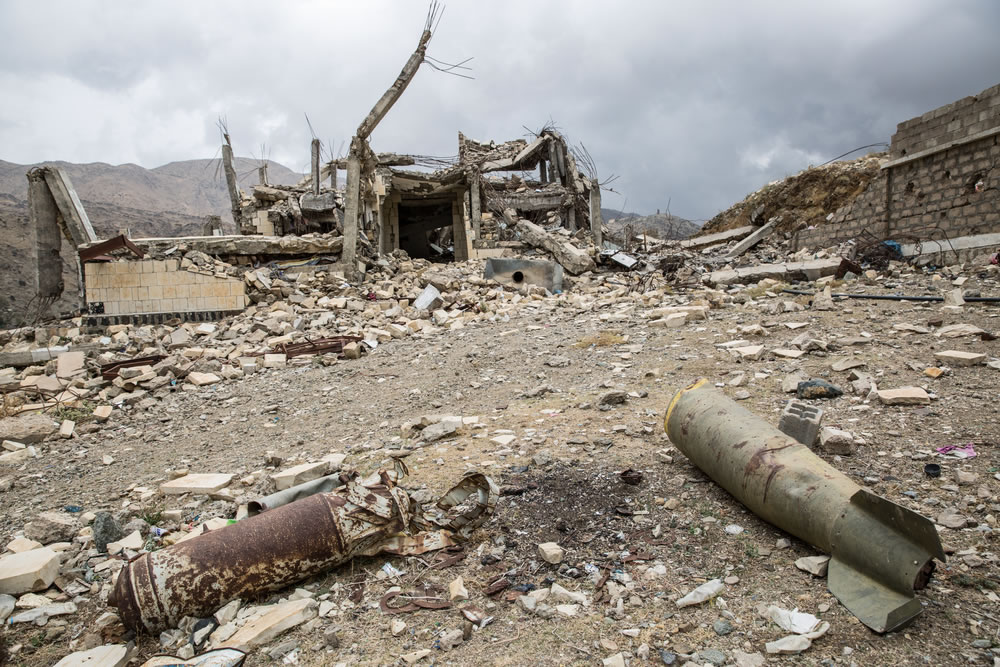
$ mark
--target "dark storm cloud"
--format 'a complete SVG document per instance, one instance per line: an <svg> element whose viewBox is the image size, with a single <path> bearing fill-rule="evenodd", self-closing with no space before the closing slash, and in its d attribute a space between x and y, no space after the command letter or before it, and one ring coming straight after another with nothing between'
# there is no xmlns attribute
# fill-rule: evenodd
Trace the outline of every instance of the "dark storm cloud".
<svg viewBox="0 0 1000 667"><path fill-rule="evenodd" d="M944 3L927 0L821 3L761 2L555 2L450 0L429 53L452 62L472 55L475 81L446 76L425 67L372 137L376 149L445 156L455 154L458 130L478 139L508 139L552 120L574 141L585 143L604 175L620 175L606 204L646 212L661 208L689 218L707 218L761 185L864 144L888 141L898 122L998 83L1000 55L995 36L1000 4L988 0ZM0 133L1 159L25 163L49 159L138 163L150 168L169 161L215 155L219 141L216 120L225 115L239 155L266 155L298 171L307 168L310 133L303 115L307 114L318 136L336 150L395 76L416 43L426 10L423 1L285 3L150 3L82 2L46 3L44 11L29 3L4 3L0 9Z"/></svg>

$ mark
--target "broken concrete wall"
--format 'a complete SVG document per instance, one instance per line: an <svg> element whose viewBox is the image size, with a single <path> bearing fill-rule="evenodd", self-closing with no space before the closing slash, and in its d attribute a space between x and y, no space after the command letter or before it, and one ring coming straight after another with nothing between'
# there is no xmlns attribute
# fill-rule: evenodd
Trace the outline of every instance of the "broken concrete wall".
<svg viewBox="0 0 1000 667"><path fill-rule="evenodd" d="M906 241L944 239L990 232L1000 226L1000 124L1000 88L999 84L975 96L967 97L899 124L893 137L888 161L882 165L881 174L860 197L834 213L828 224L797 232L793 248L822 247L869 232L880 239Z"/></svg>
<svg viewBox="0 0 1000 667"><path fill-rule="evenodd" d="M116 315L129 315L155 313L182 313L212 311L226 312L242 310L247 304L244 282L230 276L220 277L206 271L179 268L178 260L150 260L137 261L89 262L85 266L87 308L91 314Z"/></svg>

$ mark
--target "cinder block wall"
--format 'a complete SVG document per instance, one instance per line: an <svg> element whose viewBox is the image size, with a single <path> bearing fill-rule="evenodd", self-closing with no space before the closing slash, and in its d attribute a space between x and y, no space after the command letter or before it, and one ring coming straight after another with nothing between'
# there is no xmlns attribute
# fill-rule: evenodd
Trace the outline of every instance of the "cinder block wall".
<svg viewBox="0 0 1000 667"><path fill-rule="evenodd" d="M231 311L245 309L247 302L243 281L230 277L219 277L210 273L179 269L177 260L143 260L139 261L91 262L85 264L86 300L88 305L103 304L105 315L122 315L211 311Z"/></svg>
<svg viewBox="0 0 1000 667"><path fill-rule="evenodd" d="M954 141L966 139L1000 126L1000 83L974 96L969 96L925 113L919 116L898 124L896 133L891 137L890 159L897 159L939 147Z"/></svg>
<svg viewBox="0 0 1000 667"><path fill-rule="evenodd" d="M794 248L821 247L859 236L865 230L880 239L894 239L904 242L915 240L942 239L1000 231L1000 84L975 96L964 98L899 124L892 138L889 159L881 174L860 197L835 212L828 224L796 233Z"/></svg>

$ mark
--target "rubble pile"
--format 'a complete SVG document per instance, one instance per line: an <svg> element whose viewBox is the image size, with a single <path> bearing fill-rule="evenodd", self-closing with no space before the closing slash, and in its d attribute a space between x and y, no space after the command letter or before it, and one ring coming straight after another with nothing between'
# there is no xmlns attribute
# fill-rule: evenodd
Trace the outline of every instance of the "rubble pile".
<svg viewBox="0 0 1000 667"><path fill-rule="evenodd" d="M817 167L810 167L790 177L770 183L714 217L703 226L702 233L716 233L747 225L761 225L773 219L778 220L777 231L784 233L822 224L839 208L857 198L879 174L881 165L888 161L887 153L875 153L853 160L836 161Z"/></svg>
<svg viewBox="0 0 1000 667"><path fill-rule="evenodd" d="M276 383L291 365L302 370L381 353L380 346L428 346L479 333L496 340L526 327L528 333L563 323L596 328L580 349L543 357L550 374L573 371L572 354L602 350L604 335L614 350L598 383L584 377L596 392L590 402L565 397L571 386L542 376L518 400L537 401L553 396L561 407L545 415L586 405L597 413L615 415L647 395L602 378L648 377L659 383L664 370L631 361L651 346L609 332L625 330L644 337L697 336L699 331L719 331L698 348L684 348L681 358L714 357L725 381L716 382L744 402L771 384L812 404L849 400L851 407L813 431L817 453L859 457L873 437L842 418L853 411L922 409L942 400L930 382L956 373L1000 370L990 331L962 320L983 307L958 302L1000 287L1000 267L987 263L930 269L893 261L886 268L788 283L813 296L786 294L776 278L710 286L698 257L725 256L737 242L731 241L707 254L674 243L657 245L657 252L686 255L690 281L680 271L644 283L643 273L588 270L566 278L562 294L525 283L515 287L481 278L481 262L446 265L411 259L403 251L376 258L363 283L349 284L332 265L299 272L272 267L231 267L194 250L184 254L185 268L242 275L254 304L243 313L218 322L120 325L85 333L78 322L3 332L3 359L51 356L47 361L9 366L0 371L9 417L0 420L5 452L0 457L0 488L10 495L56 458L82 456L108 433L129 424L153 424L184 401L205 401L229 383L237 388L259 374ZM8 554L0 558L0 586L16 638L25 624L43 628L44 641L76 659L96 649L132 656L168 651L184 660L213 648L234 647L279 659L314 652L338 652L352 614L392 614L400 592L431 607L413 607L431 615L439 606L458 607L471 626L448 624L437 634L387 619L391 637L409 636L400 658L411 663L475 640L494 616L519 612L542 624L604 616L623 625L618 639L597 646L607 664L624 664L623 639L634 657L714 661L714 645L655 640L627 620L675 566L658 556L614 577L580 559L581 548L550 537L517 547L560 577L536 588L483 597L525 580L526 573L466 571L466 579L446 574L447 590L410 593L406 559L391 559L367 579L377 597L356 598L346 577L321 587L315 577L260 600L232 600L205 618L186 617L151 641L139 642L104 605L117 573L129 559L244 520L253 497L384 460L387 455L447 457L455 442L484 437L492 462L508 460L538 434L491 427L485 418L460 412L455 415L426 413L419 420L389 425L398 435L376 447L326 447L325 453L290 457L258 451L253 465L217 470L172 466L163 477L141 479L119 489L119 499L83 507L42 504L21 518L5 516ZM923 315L879 329L878 313L856 309L846 330L817 330L810 322L853 303L831 294L833 286L855 293L949 294L949 304L925 306ZM941 348L909 363L928 380L920 387L879 372L866 352L875 345L912 347L925 338ZM956 498L930 512L937 525L993 531L993 502L967 504ZM763 642L744 647L778 653L816 650L824 632L789 636L779 622ZM483 563L520 553L495 536L470 545ZM541 469L560 470L556 445L545 438L524 460ZM730 572L691 607L733 595L741 579ZM781 242L764 241L745 256L765 261L780 254ZM719 638L749 620L724 616L711 626ZM498 507L499 522L514 521L528 506L512 502ZM678 609L704 586L692 584L669 594ZM802 372L810 362L831 366L827 382ZM295 355L296 345L334 341L338 344ZM653 427L627 425L608 432L653 434ZM793 566L823 577L804 553ZM982 478L960 469L958 485L981 484ZM682 500L661 498L663 507L683 513ZM592 441L583 439L587 461L600 456ZM39 394L61 405L40 413ZM643 474L632 470L624 483L644 485ZM676 465L675 457L663 449L658 465ZM115 457L104 453L98 467L114 469ZM569 233L545 232L576 248ZM740 535L744 527L726 524L726 535ZM821 420L807 410L790 418ZM545 494L528 486L508 493ZM281 639L285 632L320 640ZM962 557L972 564L982 551Z"/></svg>

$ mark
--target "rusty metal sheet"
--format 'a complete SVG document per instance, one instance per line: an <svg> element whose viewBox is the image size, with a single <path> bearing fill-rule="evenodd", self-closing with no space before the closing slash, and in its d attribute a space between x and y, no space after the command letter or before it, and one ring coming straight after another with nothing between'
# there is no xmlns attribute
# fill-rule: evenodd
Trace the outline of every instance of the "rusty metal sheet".
<svg viewBox="0 0 1000 667"><path fill-rule="evenodd" d="M346 335L334 337L317 339L312 341L308 340L300 343L280 344L276 346L271 350L250 355L251 356L260 356L267 353L274 353L285 354L288 359L298 356L310 354L338 354L342 353L344 346L352 342L359 342L364 339L359 336Z"/></svg>
<svg viewBox="0 0 1000 667"><path fill-rule="evenodd" d="M140 259L145 256L144 251L133 243L123 235L118 236L87 248L80 249L78 253L81 261L85 262L99 259L111 252L121 249L126 249Z"/></svg>
<svg viewBox="0 0 1000 667"><path fill-rule="evenodd" d="M148 365L152 366L166 358L164 355L152 355L150 356L140 357L128 360L111 362L100 367L102 380L112 380L119 375L120 370L127 368Z"/></svg>
<svg viewBox="0 0 1000 667"><path fill-rule="evenodd" d="M204 617L238 596L244 599L282 588L359 556L381 553L418 553L453 546L485 522L494 511L499 493L493 481L479 473L468 474L430 510L412 513L420 508L396 482L406 470L400 461L395 471L382 471L362 480L355 474L346 476L345 483L333 491L309 496L155 552L141 554L123 567L109 599L128 628L153 633L176 625L185 616Z"/></svg>
<svg viewBox="0 0 1000 667"><path fill-rule="evenodd" d="M669 405L663 425L672 443L698 467L760 517L831 555L827 587L857 618L877 632L889 632L908 624L922 609L913 592L925 586L934 567L933 559L946 561L934 523L919 514L868 492L800 444L714 389L703 379L676 393Z"/></svg>

